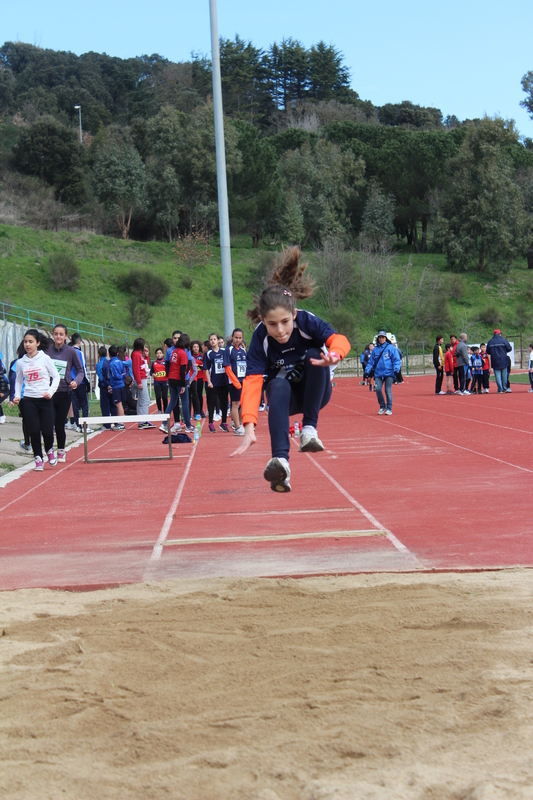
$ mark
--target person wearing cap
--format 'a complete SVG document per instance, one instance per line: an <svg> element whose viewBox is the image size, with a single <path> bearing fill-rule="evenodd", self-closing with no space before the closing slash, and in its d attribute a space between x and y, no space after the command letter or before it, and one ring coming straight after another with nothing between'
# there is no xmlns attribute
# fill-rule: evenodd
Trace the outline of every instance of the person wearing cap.
<svg viewBox="0 0 533 800"><path fill-rule="evenodd" d="M386 330L379 330L376 345L372 352L365 369L365 377L375 376L375 390L379 405L378 415L392 415L392 385L394 378L399 372L401 368L401 361L398 350L388 339ZM385 385L386 403L383 395L382 386Z"/></svg>
<svg viewBox="0 0 533 800"><path fill-rule="evenodd" d="M487 344L486 352L489 354L491 368L493 369L497 385L497 389L498 393L504 393L513 391L507 387L508 368L507 361L507 354L511 352L512 348L508 340L503 337L500 329L495 329L494 334Z"/></svg>

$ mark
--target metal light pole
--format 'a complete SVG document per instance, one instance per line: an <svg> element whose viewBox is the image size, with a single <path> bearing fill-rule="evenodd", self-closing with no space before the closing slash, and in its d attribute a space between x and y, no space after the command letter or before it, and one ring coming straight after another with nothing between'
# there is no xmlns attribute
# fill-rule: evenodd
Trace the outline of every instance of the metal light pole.
<svg viewBox="0 0 533 800"><path fill-rule="evenodd" d="M75 105L74 107L79 113L79 136L80 144L82 144L82 133L81 112L81 105Z"/></svg>
<svg viewBox="0 0 533 800"><path fill-rule="evenodd" d="M216 0L210 0L210 12L212 55L213 92L215 127L217 175L220 237L225 337L230 336L235 326L234 315L233 292L231 261L229 217L224 132L220 61Z"/></svg>

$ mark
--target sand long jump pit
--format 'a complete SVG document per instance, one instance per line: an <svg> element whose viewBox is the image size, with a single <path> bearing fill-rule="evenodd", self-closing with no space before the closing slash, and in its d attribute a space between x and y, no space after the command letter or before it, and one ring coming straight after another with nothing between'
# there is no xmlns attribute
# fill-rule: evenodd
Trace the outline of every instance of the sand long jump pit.
<svg viewBox="0 0 533 800"><path fill-rule="evenodd" d="M0 594L0 796L14 800L137 798L299 800L397 799L472 800L533 798L533 574L525 569L485 573L332 577L298 580L214 580L155 583L84 593L24 589Z"/></svg>

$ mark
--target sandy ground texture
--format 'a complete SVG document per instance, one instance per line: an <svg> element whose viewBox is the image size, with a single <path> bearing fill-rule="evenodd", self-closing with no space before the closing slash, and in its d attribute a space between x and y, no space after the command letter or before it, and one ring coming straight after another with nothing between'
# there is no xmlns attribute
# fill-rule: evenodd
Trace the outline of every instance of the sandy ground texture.
<svg viewBox="0 0 533 800"><path fill-rule="evenodd" d="M82 594L29 589L0 595L0 796L11 800L161 798L196 800L402 800L484 800L533 798L533 573L526 570L462 575L390 575L296 580L224 580L146 584Z"/></svg>

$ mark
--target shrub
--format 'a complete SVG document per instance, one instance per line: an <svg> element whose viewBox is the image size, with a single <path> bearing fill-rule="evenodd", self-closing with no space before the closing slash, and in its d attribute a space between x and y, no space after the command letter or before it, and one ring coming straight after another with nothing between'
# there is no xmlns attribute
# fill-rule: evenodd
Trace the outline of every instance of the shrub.
<svg viewBox="0 0 533 800"><path fill-rule="evenodd" d="M191 289L193 285L193 281L191 277L184 277L181 282L182 287L187 290Z"/></svg>
<svg viewBox="0 0 533 800"><path fill-rule="evenodd" d="M520 330L527 329L531 321L531 313L530 306L526 303L521 302L517 304L516 309L516 319Z"/></svg>
<svg viewBox="0 0 533 800"><path fill-rule="evenodd" d="M353 348L355 346L358 334L355 317L350 311L342 308L337 308L330 311L328 315L328 320L333 328L339 333L345 335L348 339Z"/></svg>
<svg viewBox="0 0 533 800"><path fill-rule="evenodd" d="M73 256L65 253L58 253L51 256L48 260L48 268L51 280L56 289L64 289L72 291L78 289L80 274L80 270Z"/></svg>
<svg viewBox="0 0 533 800"><path fill-rule="evenodd" d="M497 308L493 306L489 306L479 314L479 320L488 326L492 326L496 325L499 321L499 312Z"/></svg>
<svg viewBox="0 0 533 800"><path fill-rule="evenodd" d="M147 326L153 317L153 311L148 304L140 302L136 297L131 297L128 303L128 309L132 326L137 330L141 330Z"/></svg>
<svg viewBox="0 0 533 800"><path fill-rule="evenodd" d="M118 276L116 280L116 284L119 289L131 295L137 304L158 305L168 294L170 290L170 286L167 280L162 276L147 268L131 268L126 272Z"/></svg>
<svg viewBox="0 0 533 800"><path fill-rule="evenodd" d="M449 277L449 283L448 290L450 299L458 301L462 299L467 292L467 283L465 279L461 275L455 274Z"/></svg>

